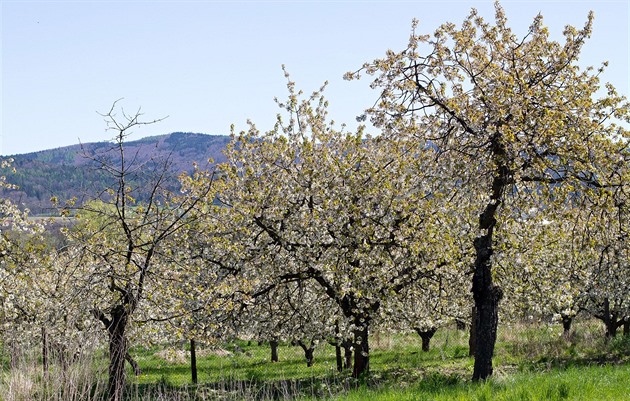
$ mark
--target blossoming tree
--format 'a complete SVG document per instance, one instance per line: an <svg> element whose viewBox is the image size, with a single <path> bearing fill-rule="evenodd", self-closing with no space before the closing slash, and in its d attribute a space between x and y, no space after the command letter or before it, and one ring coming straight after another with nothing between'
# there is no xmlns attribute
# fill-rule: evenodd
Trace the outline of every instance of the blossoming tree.
<svg viewBox="0 0 630 401"><path fill-rule="evenodd" d="M374 106L367 111L375 125L396 135L433 143L440 152L435 164L451 164L444 181L458 181L461 190L469 192L469 203L461 205L478 211L477 235L472 244L476 255L473 266L472 293L477 311L475 324L479 333L476 340L474 380L487 379L492 373L492 361L498 321L498 306L504 292L495 284L493 258L497 236L510 235L500 228L504 222L514 218L513 210L524 210L544 204L552 208L577 191L583 196L598 196L601 188L620 184L610 173L610 160L620 142L627 141L627 133L614 120L629 121L630 117L627 101L610 85L606 85L604 94L599 97L599 73L604 69L580 68L578 62L582 48L592 31L593 14L589 15L584 28L565 27L563 43L551 40L541 14L535 18L525 36L519 39L510 28L504 11L497 1L494 24L487 23L474 8L459 27L452 23L444 23L431 35L416 34L416 21L407 48L399 52L388 51L385 57L366 64L359 70L345 75L349 80L364 74L375 76L371 86L380 90L380 96Z"/></svg>

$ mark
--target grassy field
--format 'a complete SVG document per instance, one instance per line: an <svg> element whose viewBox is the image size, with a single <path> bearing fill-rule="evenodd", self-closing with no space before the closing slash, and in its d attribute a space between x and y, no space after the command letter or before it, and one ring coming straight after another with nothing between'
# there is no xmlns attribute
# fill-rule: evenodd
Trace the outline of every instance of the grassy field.
<svg viewBox="0 0 630 401"><path fill-rule="evenodd" d="M136 378L130 374L129 400L260 400L283 399L313 400L317 399L386 401L395 400L523 400L630 400L630 335L605 342L602 329L596 322L577 324L574 334L568 339L562 338L559 326L523 326L505 327L500 331L495 360L495 374L490 381L480 384L470 382L473 360L468 357L468 333L452 329L442 329L435 335L430 352L422 352L420 339L415 335L376 334L371 339L371 375L361 380L351 379L347 373L337 373L333 347L323 343L316 349L314 366L309 368L299 347L281 343L279 350L280 362L270 363L270 346L240 341L198 349L199 385L191 385L190 365L186 343L150 348L133 348L132 353L141 366L142 374ZM22 364L19 370L9 368L5 361L0 386L0 400L97 400L104 387L106 367L104 355L98 355L57 377L48 377L49 382L71 382L67 385L52 385L41 375L41 369L33 359Z"/></svg>
<svg viewBox="0 0 630 401"><path fill-rule="evenodd" d="M398 388L394 386L382 387L374 390L364 387L333 398L333 400L410 401L487 401L494 400L498 401L569 400L600 400L621 401L630 399L630 365L620 366L591 366L552 370L541 373L516 373L508 376L500 375L483 384L475 384L456 378L437 374L426 377L406 388Z"/></svg>

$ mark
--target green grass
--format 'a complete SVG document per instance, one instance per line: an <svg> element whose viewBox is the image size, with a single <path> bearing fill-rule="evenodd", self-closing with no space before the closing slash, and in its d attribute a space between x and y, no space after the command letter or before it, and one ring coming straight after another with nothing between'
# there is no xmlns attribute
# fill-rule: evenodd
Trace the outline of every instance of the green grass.
<svg viewBox="0 0 630 401"><path fill-rule="evenodd" d="M506 377L497 377L484 383L477 384L451 377L437 375L429 376L406 388L392 387L382 387L375 389L364 387L330 399L352 401L356 400L385 401L528 401L583 401L621 401L630 399L630 365L620 366L592 366L551 371L542 373L519 373Z"/></svg>
<svg viewBox="0 0 630 401"><path fill-rule="evenodd" d="M315 365L307 368L301 348L284 343L279 346L280 361L276 363L270 362L270 350L267 344L260 346L255 342L238 341L220 347L220 356L213 350L199 350L198 363L199 383L223 380L227 376L232 380L254 380L263 381L307 379L337 376L334 348L326 344L321 344L315 350ZM467 333L453 330L446 330L437 333L433 343L433 348L427 353L421 351L421 341L417 335L377 335L372 341L372 350L370 357L372 370L377 377L379 372L386 372L392 370L415 370L419 367L452 370L464 373L472 369L472 359L468 358ZM137 348L131 351L144 371L136 380L137 384L166 383L173 385L190 384L190 366L187 346L169 346L166 353L162 348ZM169 353L177 356L177 361L168 362L167 357ZM161 356L157 352L162 351Z"/></svg>
<svg viewBox="0 0 630 401"><path fill-rule="evenodd" d="M249 345L245 342L226 344L217 350L200 348L197 363L200 383L219 381L228 378L232 380L256 380L261 381L295 379L324 376L333 373L335 367L334 350L330 347L319 347L315 352L316 363L314 367L308 368L301 354L301 348L284 345L279 346L280 361L276 363L270 362L270 353L268 345L259 346L255 343ZM137 383L144 384L163 382L173 385L190 384L190 367L188 350L183 347L169 347L170 354L176 354L178 361L170 362L161 355L157 354L158 349L135 349L133 352L142 369L142 375L137 378Z"/></svg>
<svg viewBox="0 0 630 401"><path fill-rule="evenodd" d="M300 348L284 344L279 347L280 362L271 364L269 347L241 341L223 345L220 355L207 351L198 360L199 380L201 384L196 389L198 399L206 399L198 392L210 388L234 393L237 388L242 394L266 391L271 398L300 397L307 400L326 398L334 400L545 400L630 400L630 338L620 336L610 342L606 342L597 323L585 322L577 327L570 339L563 338L560 327L543 325L503 327L496 350L494 377L486 383L478 384L471 382L473 359L468 357L468 332L453 330L440 330L433 339L430 352L421 352L421 340L416 335L378 334L371 338L371 374L367 380L359 381L349 378L347 373L337 374L333 347L323 344L316 349L314 367L307 368ZM157 353L158 349L135 349L135 353L143 369L143 374L134 380L137 386L149 386L158 383L175 388L183 388L190 385L190 369L185 348L172 347L170 353L178 353L182 363L169 363Z"/></svg>

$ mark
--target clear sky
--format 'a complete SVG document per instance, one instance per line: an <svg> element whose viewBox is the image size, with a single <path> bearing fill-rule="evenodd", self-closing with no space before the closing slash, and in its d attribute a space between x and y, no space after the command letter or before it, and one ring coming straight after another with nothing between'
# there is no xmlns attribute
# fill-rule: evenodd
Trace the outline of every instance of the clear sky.
<svg viewBox="0 0 630 401"><path fill-rule="evenodd" d="M344 73L383 55L387 49L402 50L407 43L412 17L420 20L419 32L432 33L439 24L449 21L459 24L473 6L487 19L493 19L493 2L488 0L398 1L106 1L1 0L1 118L0 154L9 155L65 146L76 143L109 140L112 135L97 112L107 112L115 99L124 98L121 105L131 113L140 107L148 120L168 116L164 122L137 130L132 139L177 131L228 134L231 123L244 130L248 117L263 130L271 128L278 110L273 100L276 96L282 99L286 93L281 65L285 64L298 86L306 92L316 89L326 80L330 82L326 95L330 102L331 117L352 127L361 111L372 104L377 94L368 88L369 80L347 82L342 79ZM594 32L583 53L582 64L599 66L605 59L611 63L603 79L613 83L622 94L629 95L629 0L565 0L526 1L502 0L513 30L523 35L537 12L542 12L554 38L560 39L564 25L584 26L589 9L596 13Z"/></svg>

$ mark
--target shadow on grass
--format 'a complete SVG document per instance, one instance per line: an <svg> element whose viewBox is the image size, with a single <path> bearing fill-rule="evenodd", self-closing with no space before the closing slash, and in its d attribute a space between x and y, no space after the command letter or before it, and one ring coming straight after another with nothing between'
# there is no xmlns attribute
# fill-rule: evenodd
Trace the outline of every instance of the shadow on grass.
<svg viewBox="0 0 630 401"><path fill-rule="evenodd" d="M131 399L153 399L152 396L159 395L161 399L194 401L217 400L246 400L251 401L284 400L305 397L311 397L316 399L333 397L359 387L358 381L347 377L337 376L330 377L299 379L273 380L247 379L228 379L195 385L186 385L182 386L170 384L164 380L156 383L132 385L128 393Z"/></svg>
<svg viewBox="0 0 630 401"><path fill-rule="evenodd" d="M593 366L616 365L621 365L630 363L630 336L619 336L610 340L604 351L593 352L582 355L575 351L575 346L571 346L565 351L563 355L542 355L530 361L522 361L519 365L520 370L525 371L537 371L553 369L562 370L570 368L574 368Z"/></svg>

